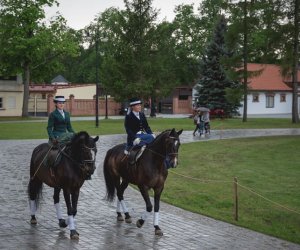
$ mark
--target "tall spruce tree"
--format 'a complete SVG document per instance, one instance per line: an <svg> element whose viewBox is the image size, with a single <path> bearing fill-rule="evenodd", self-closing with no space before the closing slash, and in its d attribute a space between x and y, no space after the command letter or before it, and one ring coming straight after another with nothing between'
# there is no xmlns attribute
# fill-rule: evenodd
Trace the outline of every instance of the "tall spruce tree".
<svg viewBox="0 0 300 250"><path fill-rule="evenodd" d="M230 102L226 97L226 93L227 89L232 89L237 87L237 83L229 80L227 76L223 65L222 64L222 59L228 55L225 44L225 35L227 27L225 17L221 15L216 25L212 39L208 45L200 65L200 79L196 88L197 94L197 103L198 105L207 107L211 109L223 109L226 115L237 110L239 104L236 102Z"/></svg>

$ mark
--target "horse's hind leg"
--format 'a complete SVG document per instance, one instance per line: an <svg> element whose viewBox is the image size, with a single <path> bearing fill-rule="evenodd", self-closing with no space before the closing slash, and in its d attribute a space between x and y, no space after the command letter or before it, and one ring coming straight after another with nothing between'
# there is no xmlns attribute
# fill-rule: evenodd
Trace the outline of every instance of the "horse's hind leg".
<svg viewBox="0 0 300 250"><path fill-rule="evenodd" d="M62 217L61 207L60 204L59 199L60 201L60 193L61 189L59 188L54 188L54 193L53 197L54 201L54 204L56 211L57 218L59 222L59 226L62 228L63 228L67 227L67 223L66 222Z"/></svg>
<svg viewBox="0 0 300 250"><path fill-rule="evenodd" d="M123 195L125 190L128 186L128 183L123 181L122 182L118 188L117 186L117 195L118 199L117 204L117 220L119 221L123 221L123 218L121 213L124 212L125 216L125 222L127 223L131 223L132 221L131 217L129 214L129 212L126 205L124 201L124 197Z"/></svg>
<svg viewBox="0 0 300 250"><path fill-rule="evenodd" d="M30 223L33 225L37 224L37 221L35 215L36 213L40 195L42 187L42 182L41 182L36 179L31 179L29 182L28 186L28 190L29 202L31 218Z"/></svg>

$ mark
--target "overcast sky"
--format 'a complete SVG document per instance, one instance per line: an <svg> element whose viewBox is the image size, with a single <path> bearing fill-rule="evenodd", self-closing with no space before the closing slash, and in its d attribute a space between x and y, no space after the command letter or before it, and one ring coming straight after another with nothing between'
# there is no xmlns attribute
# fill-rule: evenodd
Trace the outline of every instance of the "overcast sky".
<svg viewBox="0 0 300 250"><path fill-rule="evenodd" d="M117 7L121 9L125 8L123 0L58 0L61 5L57 8L58 7L46 8L46 17L48 18L55 15L58 10L61 14L67 21L67 25L75 29L81 29L88 25L95 17L99 13L110 7ZM202 0L153 0L153 7L160 10L160 14L158 20L165 18L169 21L172 21L174 17L174 10L175 6L182 4L190 4L194 3L194 8L198 7L201 1Z"/></svg>

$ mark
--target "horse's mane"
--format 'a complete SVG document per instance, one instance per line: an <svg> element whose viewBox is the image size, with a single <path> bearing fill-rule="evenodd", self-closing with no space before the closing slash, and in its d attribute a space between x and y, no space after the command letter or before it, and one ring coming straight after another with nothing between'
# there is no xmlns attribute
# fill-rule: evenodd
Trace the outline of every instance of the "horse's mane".
<svg viewBox="0 0 300 250"><path fill-rule="evenodd" d="M150 147L154 145L161 140L163 136L165 136L166 133L170 133L171 131L171 129L168 129L162 132L158 135L156 137L148 146L150 146Z"/></svg>
<svg viewBox="0 0 300 250"><path fill-rule="evenodd" d="M76 133L72 139L71 142L71 144L75 144L73 143L77 142L80 137L84 137L85 139L88 138L89 138L89 134L85 131L81 131L77 133Z"/></svg>

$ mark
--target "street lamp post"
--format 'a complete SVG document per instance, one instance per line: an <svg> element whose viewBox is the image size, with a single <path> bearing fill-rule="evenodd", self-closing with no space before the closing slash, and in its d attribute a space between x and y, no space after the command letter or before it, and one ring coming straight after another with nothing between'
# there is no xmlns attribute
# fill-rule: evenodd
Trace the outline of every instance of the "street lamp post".
<svg viewBox="0 0 300 250"><path fill-rule="evenodd" d="M95 45L96 49L96 99L95 114L96 128L98 128L99 124L99 61L98 44L98 37L96 37Z"/></svg>
<svg viewBox="0 0 300 250"><path fill-rule="evenodd" d="M108 98L107 100L108 96L107 98L107 92L105 95L105 119L108 119Z"/></svg>

